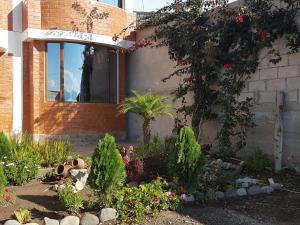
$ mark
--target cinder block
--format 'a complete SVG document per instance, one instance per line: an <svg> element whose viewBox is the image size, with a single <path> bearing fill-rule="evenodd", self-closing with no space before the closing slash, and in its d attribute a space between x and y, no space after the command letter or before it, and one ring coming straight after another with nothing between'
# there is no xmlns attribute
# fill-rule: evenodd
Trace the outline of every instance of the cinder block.
<svg viewBox="0 0 300 225"><path fill-rule="evenodd" d="M268 91L279 90L285 90L285 88L286 90L285 79L276 79L272 80L268 80L267 83L267 89Z"/></svg>
<svg viewBox="0 0 300 225"><path fill-rule="evenodd" d="M255 73L251 74L249 79L247 80L251 81L255 81L259 80L259 75L260 71L258 69Z"/></svg>
<svg viewBox="0 0 300 225"><path fill-rule="evenodd" d="M276 79L278 74L278 69L276 68L264 68L266 69L261 69L259 75L260 73L260 78L261 80L268 79Z"/></svg>
<svg viewBox="0 0 300 225"><path fill-rule="evenodd" d="M285 92L285 101L289 102L294 101L298 101L298 91L296 90L292 90L294 91L289 91Z"/></svg>
<svg viewBox="0 0 300 225"><path fill-rule="evenodd" d="M296 90L298 89L299 91L300 87L300 77L295 77L293 78L287 78L287 88L288 90L292 90L296 89Z"/></svg>
<svg viewBox="0 0 300 225"><path fill-rule="evenodd" d="M242 92L238 98L238 101L244 101L248 98L254 98L254 93L252 92L244 92L243 94Z"/></svg>
<svg viewBox="0 0 300 225"><path fill-rule="evenodd" d="M249 91L261 91L265 90L265 81L252 81L254 82L249 82Z"/></svg>
<svg viewBox="0 0 300 225"><path fill-rule="evenodd" d="M278 73L278 77L281 78L290 77L294 77L298 76L298 66L287 66L285 67L280 67Z"/></svg>
<svg viewBox="0 0 300 225"><path fill-rule="evenodd" d="M262 103L275 102L276 98L276 92L274 91L268 91L264 92L259 92L259 102Z"/></svg>
<svg viewBox="0 0 300 225"><path fill-rule="evenodd" d="M290 55L289 56L289 65L300 65L300 53L295 53Z"/></svg>

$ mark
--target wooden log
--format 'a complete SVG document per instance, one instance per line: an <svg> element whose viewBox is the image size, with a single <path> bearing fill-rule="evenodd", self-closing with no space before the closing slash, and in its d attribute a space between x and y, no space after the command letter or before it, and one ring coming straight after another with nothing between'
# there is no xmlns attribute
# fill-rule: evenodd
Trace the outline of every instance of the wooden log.
<svg viewBox="0 0 300 225"><path fill-rule="evenodd" d="M274 139L274 147L275 167L275 172L278 172L282 170L282 164L283 144L283 120L284 112L284 93L282 92L277 92L276 95L276 100L275 119Z"/></svg>

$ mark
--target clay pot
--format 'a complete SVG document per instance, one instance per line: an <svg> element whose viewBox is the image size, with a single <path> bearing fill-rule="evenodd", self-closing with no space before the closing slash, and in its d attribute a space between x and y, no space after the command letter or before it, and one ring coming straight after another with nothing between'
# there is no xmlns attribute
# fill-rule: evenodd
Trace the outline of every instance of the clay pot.
<svg viewBox="0 0 300 225"><path fill-rule="evenodd" d="M83 159L79 158L75 159L72 161L72 166L76 168L81 169L85 168L85 163Z"/></svg>
<svg viewBox="0 0 300 225"><path fill-rule="evenodd" d="M66 164L66 165L61 164L61 165L58 166L56 170L56 171L58 175L63 175L61 176L67 177L69 174L69 170L73 168L73 166L71 165Z"/></svg>

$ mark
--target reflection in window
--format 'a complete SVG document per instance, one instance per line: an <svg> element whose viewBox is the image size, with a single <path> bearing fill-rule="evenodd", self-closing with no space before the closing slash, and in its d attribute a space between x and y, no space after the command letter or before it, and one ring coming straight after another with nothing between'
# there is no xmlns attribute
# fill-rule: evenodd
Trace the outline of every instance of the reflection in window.
<svg viewBox="0 0 300 225"><path fill-rule="evenodd" d="M64 55L63 64L64 84L63 91L64 101L69 102L90 102L113 103L117 103L117 55L115 50L105 47L93 45L88 45L72 43L64 43L63 46Z"/></svg>
<svg viewBox="0 0 300 225"><path fill-rule="evenodd" d="M99 2L111 5L118 7L122 7L121 4L122 1L118 0L98 0Z"/></svg>
<svg viewBox="0 0 300 225"><path fill-rule="evenodd" d="M56 43L50 43L47 45L48 57L48 65L47 63L48 71L48 84L47 82L48 88L48 100L50 101L59 100L60 90L60 44Z"/></svg>

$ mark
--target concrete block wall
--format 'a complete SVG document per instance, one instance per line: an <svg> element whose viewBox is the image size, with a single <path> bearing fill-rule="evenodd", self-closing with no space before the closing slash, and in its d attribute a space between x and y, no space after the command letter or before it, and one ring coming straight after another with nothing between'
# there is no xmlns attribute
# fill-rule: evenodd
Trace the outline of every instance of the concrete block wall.
<svg viewBox="0 0 300 225"><path fill-rule="evenodd" d="M269 51L265 48L260 54L260 63L258 69L251 77L247 83L244 91L238 96L240 100L250 97L254 98L255 104L253 110L255 114L255 122L257 126L250 131L248 137L248 144L245 150L249 151L257 147L273 156L274 148L274 134L275 118L274 116L276 91L283 91L285 95L284 131L284 162L296 162L300 165L300 53L290 54L283 39L275 42L274 47L280 51L282 59L278 64L273 64L269 62L270 58L267 53ZM174 96L170 95L178 86L180 78L171 79L166 84L160 80L175 70L174 63L169 60L167 48L161 48L157 49L145 48L137 51L131 54L128 63L128 84L129 82L128 91L132 89L141 91L145 91L149 89L157 93L167 95L171 100ZM163 118L158 118L152 125L153 133L163 137L170 135L173 128L174 123L170 120ZM127 119L128 129L128 138L136 140L141 140L141 119L131 114ZM201 138L201 143L210 143L214 145L218 128L218 124L212 120L203 125L203 134ZM137 39L141 39L151 33L151 30L143 30L137 32ZM175 102L173 104L174 108L180 104Z"/></svg>

